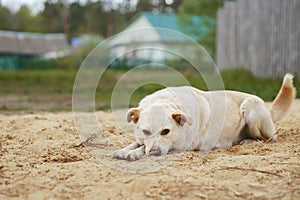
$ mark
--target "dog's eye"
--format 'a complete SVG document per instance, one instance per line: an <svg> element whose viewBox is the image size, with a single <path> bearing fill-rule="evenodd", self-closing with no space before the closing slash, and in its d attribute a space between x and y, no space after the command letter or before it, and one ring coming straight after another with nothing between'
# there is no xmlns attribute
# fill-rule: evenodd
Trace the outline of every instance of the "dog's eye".
<svg viewBox="0 0 300 200"><path fill-rule="evenodd" d="M163 129L160 134L163 135L167 135L170 131L170 129Z"/></svg>

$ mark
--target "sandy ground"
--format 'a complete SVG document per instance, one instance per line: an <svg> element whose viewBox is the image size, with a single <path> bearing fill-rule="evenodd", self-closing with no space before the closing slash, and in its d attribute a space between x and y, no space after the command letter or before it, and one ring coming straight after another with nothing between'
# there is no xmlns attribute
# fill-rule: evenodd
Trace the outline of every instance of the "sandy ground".
<svg viewBox="0 0 300 200"><path fill-rule="evenodd" d="M106 112L96 112L99 123L103 129L103 135L99 138L94 135L80 136L74 124L74 118L72 112L46 113L39 112L28 114L21 113L5 114L0 114L0 199L193 199L300 199L300 99L294 103L291 114L286 118L277 124L279 139L275 143L256 141L246 145L217 149L207 153L202 153L194 151L186 152L177 152L161 157L150 156L134 162L115 160L111 158L111 153L115 150L128 144L132 141L131 137L117 127L111 114ZM81 142L80 138L91 138L84 143Z"/></svg>

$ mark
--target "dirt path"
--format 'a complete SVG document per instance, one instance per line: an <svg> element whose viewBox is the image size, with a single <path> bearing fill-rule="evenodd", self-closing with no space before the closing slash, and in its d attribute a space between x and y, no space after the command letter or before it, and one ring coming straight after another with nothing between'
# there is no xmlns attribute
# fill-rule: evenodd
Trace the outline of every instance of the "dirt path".
<svg viewBox="0 0 300 200"><path fill-rule="evenodd" d="M277 142L271 143L258 141L244 146L236 146L214 150L206 154L197 152L177 152L161 157L148 157L136 162L118 161L112 159L110 155L112 151L129 143L132 139L122 131L118 129L113 122L111 114L103 112L97 112L98 121L104 128L104 135L106 139L96 139L88 141L87 147L82 147L80 138L74 125L74 119L72 113L45 113L0 115L0 199L139 199L190 199L194 198L205 199L300 199L300 100L297 100L294 104L291 114L279 123L279 138Z"/></svg>

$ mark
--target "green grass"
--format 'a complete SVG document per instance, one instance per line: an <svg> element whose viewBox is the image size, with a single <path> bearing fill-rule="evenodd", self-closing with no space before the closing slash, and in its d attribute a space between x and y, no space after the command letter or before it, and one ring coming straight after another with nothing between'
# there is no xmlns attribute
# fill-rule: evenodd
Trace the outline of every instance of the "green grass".
<svg viewBox="0 0 300 200"><path fill-rule="evenodd" d="M50 95L62 95L60 94L68 95L72 95L72 90L73 84L76 73L76 71L72 71L70 70L66 71L62 70L26 70L22 71L0 71L0 95L27 95L31 96Z"/></svg>
<svg viewBox="0 0 300 200"><path fill-rule="evenodd" d="M222 76L225 84L225 88L229 90L235 90L250 93L258 96L262 98L263 100L268 101L273 101L276 96L281 86L283 77L279 79L258 78L253 76L251 72L241 69L237 69L235 70L231 70L222 72ZM296 88L297 92L300 88L300 81L295 76L294 80L294 84ZM298 92L297 96L299 99L300 95Z"/></svg>
<svg viewBox="0 0 300 200"><path fill-rule="evenodd" d="M74 80L77 72L74 70L57 70L35 70L13 71L0 71L0 110L29 110L34 109L30 106L22 106L24 102L24 98L35 107L43 107L44 103L46 108L48 104L57 104L57 110L70 110ZM241 69L222 72L223 81L226 89L232 90L236 90L257 95L266 101L270 101L274 99L280 88L282 79L278 79L274 80L254 77L250 72ZM121 70L108 70L103 74L95 95L97 109L110 109L111 95L115 85L126 72ZM145 96L160 89L164 86L157 84L150 83L139 87L135 90L130 98L129 105L136 106L139 101ZM196 73L192 70L180 71L185 76L192 86L202 89L206 89L206 85L201 76ZM150 78L156 75L148 71L140 71L137 78ZM131 91L136 82L133 78L122 85L130 91ZM166 76L167 81L172 82L176 85L176 79L168 74ZM294 83L298 91L300 88L300 82L296 77ZM118 94L116 98L122 101L122 94ZM8 102L11 99L5 100L6 97L13 97L14 101ZM166 72L161 72L163 78ZM51 106L51 110L56 109ZM126 105L127 101L122 104Z"/></svg>

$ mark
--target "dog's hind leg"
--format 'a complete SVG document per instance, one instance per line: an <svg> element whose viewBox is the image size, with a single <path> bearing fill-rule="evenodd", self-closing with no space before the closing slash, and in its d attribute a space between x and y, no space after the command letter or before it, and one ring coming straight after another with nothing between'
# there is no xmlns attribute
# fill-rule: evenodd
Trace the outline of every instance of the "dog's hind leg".
<svg viewBox="0 0 300 200"><path fill-rule="evenodd" d="M261 99L257 97L252 96L245 99L240 108L241 114L245 120L245 121L247 125L247 130L248 138L253 139L260 139L265 140L269 139L276 140L276 133L275 126L272 120L271 115L269 111L262 100Z"/></svg>

